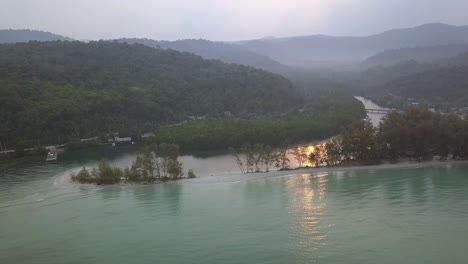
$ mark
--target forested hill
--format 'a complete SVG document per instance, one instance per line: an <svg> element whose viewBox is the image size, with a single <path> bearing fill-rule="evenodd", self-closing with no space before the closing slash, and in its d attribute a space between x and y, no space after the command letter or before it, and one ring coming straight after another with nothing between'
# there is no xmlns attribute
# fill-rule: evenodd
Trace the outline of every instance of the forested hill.
<svg viewBox="0 0 468 264"><path fill-rule="evenodd" d="M368 58L361 64L368 67L379 65L387 66L396 64L403 61L407 61L412 60L420 62L433 62L438 60L451 58L468 51L468 44L456 44L452 45L430 46L420 47L404 48L384 51Z"/></svg>
<svg viewBox="0 0 468 264"><path fill-rule="evenodd" d="M372 79L374 85L367 92L367 96L382 105L399 108L407 105L409 99L435 106L466 107L468 87L468 51L455 57L436 61L423 63L414 61L401 62L395 65L387 67L376 67L366 71L365 74L369 80Z"/></svg>
<svg viewBox="0 0 468 264"><path fill-rule="evenodd" d="M153 129L157 124L173 122L184 119L189 115L207 115L218 116L229 110L235 114L285 112L301 107L301 98L288 80L280 76L245 66L224 63L213 60L205 60L196 55L169 50L155 49L139 45L122 44L111 42L32 42L26 43L0 45L0 115L0 142L27 142L27 145L65 142L71 139L98 135L103 132L136 129Z"/></svg>
<svg viewBox="0 0 468 264"><path fill-rule="evenodd" d="M39 41L55 41L59 40L64 41L70 41L73 39L59 35L48 32L34 30L24 29L18 30L9 29L5 30L0 30L0 43L16 43L20 42Z"/></svg>
<svg viewBox="0 0 468 264"><path fill-rule="evenodd" d="M189 52L201 56L206 59L216 59L228 63L241 64L277 73L286 74L290 72L290 68L273 60L267 56L252 52L238 45L211 41L200 39L192 39L172 41L159 41L148 39L128 38L130 39L118 39L119 42L134 44L136 43L145 45L150 47L176 50L182 52Z"/></svg>
<svg viewBox="0 0 468 264"><path fill-rule="evenodd" d="M464 67L468 65L468 52L464 52L454 57L441 59L432 61L426 61L426 62L414 60L405 60L401 61L396 64L388 66L383 66L381 65L370 68L362 72L359 80L361 85L365 85L376 89L373 90L378 91L386 83L396 81L400 79L404 79L409 76L414 75L421 74L420 77L425 75L421 73L429 72L446 71L450 71L450 68Z"/></svg>
<svg viewBox="0 0 468 264"><path fill-rule="evenodd" d="M459 67L441 68L429 71L403 77L388 83L373 92L373 99L385 105L395 106L390 100L395 100L398 98L405 100L410 98L431 104L441 105L461 106L466 107L468 98L468 66L457 66Z"/></svg>

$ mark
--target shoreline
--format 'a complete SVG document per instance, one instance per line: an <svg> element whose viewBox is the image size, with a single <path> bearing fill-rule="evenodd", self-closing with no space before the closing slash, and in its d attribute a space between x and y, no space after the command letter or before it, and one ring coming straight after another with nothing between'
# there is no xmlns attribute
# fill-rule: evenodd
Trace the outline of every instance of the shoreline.
<svg viewBox="0 0 468 264"><path fill-rule="evenodd" d="M393 170L404 169L413 169L435 167L443 167L455 165L468 165L468 160L451 160L443 161L431 160L433 161L413 162L403 161L396 163L386 163L375 165L324 167L312 168L303 168L280 171L276 171L252 173L245 174L241 173L231 173L219 175L200 175L195 178L183 178L175 180L163 181L159 181L152 183L120 183L105 185L99 185L87 183L75 183L70 180L71 183L77 186L86 187L90 186L103 188L128 187L136 187L151 186L163 184L209 184L232 183L236 183L255 180L265 180L296 176L302 174L308 174L331 173L342 172L340 173L359 171Z"/></svg>
<svg viewBox="0 0 468 264"><path fill-rule="evenodd" d="M193 179L182 179L172 183L181 184L190 183L194 184L211 183L233 183L252 180L261 180L295 176L299 174L314 174L321 173L344 172L348 172L368 170L387 170L408 169L412 169L434 167L440 167L454 165L468 165L468 160L464 160L458 161L454 160L442 161L433 160L431 161L426 161L417 163L405 161L394 163L387 163L375 165L332 167L304 168L281 171L276 171L253 173L244 174L240 173L234 173L215 176L203 175Z"/></svg>
<svg viewBox="0 0 468 264"><path fill-rule="evenodd" d="M201 175L196 178L190 179L186 178L174 181L162 182L156 182L151 184L131 183L104 185L89 184L73 183L70 178L69 174L65 173L54 180L54 182L61 181L61 187L66 186L67 190L65 192L75 191L80 188L97 190L106 189L121 189L145 187L163 184L174 184L178 185L193 184L225 184L240 183L249 181L253 181L277 179L305 174L313 175L318 174L324 174L340 172L341 173L357 171L398 170L396 169L415 169L422 168L456 166L464 165L468 166L468 160L464 160L458 161L454 160L442 161L433 161L435 160L417 163L411 163L407 161L392 164L386 163L377 165L363 166L324 167L295 169L286 171L272 171L265 173L251 173L247 174L237 173L233 173L215 176L205 175ZM7 202L0 205L0 210L15 205L19 203L26 204L42 202L51 197L45 196L38 200L35 198L26 202L24 197L17 200Z"/></svg>

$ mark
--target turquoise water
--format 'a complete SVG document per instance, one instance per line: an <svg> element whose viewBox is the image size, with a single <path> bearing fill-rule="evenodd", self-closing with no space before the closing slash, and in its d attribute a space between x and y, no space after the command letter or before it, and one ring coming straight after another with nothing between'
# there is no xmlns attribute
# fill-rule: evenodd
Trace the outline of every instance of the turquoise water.
<svg viewBox="0 0 468 264"><path fill-rule="evenodd" d="M82 163L71 158L58 164L45 165L41 162L14 169L2 170L0 177L0 263L314 263L467 263L468 253L466 245L468 234L468 166L452 166L399 170L360 171L347 173L308 174L259 180L249 180L221 177L206 178L183 182L148 186L117 186L111 187L79 186L69 183L67 174L80 167ZM128 154L116 155L113 163L125 163Z"/></svg>

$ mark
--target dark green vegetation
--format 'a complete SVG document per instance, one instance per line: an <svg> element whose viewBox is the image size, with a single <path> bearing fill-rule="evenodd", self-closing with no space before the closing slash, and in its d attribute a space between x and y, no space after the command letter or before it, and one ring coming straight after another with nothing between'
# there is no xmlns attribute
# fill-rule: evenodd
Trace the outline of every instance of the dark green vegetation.
<svg viewBox="0 0 468 264"><path fill-rule="evenodd" d="M403 61L397 64L386 67L378 67L372 68L364 72L366 83L369 87L365 92L366 96L383 106L405 109L410 107L412 103L424 104L439 109L462 108L468 106L466 102L468 87L468 79L467 75L468 69L468 51L455 57L431 62Z"/></svg>
<svg viewBox="0 0 468 264"><path fill-rule="evenodd" d="M187 177L190 179L196 178L196 176L192 169L190 169L187 174Z"/></svg>
<svg viewBox="0 0 468 264"><path fill-rule="evenodd" d="M238 147L245 142L258 143L275 147L288 138L294 143L329 137L337 133L343 127L364 116L364 111L358 102L352 98L352 94L362 94L385 106L405 108L412 102L439 105L465 107L467 79L468 52L451 59L436 60L466 47L468 28L436 24L431 24L409 29L394 30L366 37L337 37L317 36L245 41L227 44L202 40L156 41L145 39L123 39L112 42L37 42L0 45L0 96L3 100L0 109L0 150L15 149L20 152L26 148L54 144L69 143L70 149L83 146L79 139L99 136L103 140L115 136L139 138L142 132L157 131L158 142L178 143L183 150L225 149L229 147ZM326 61L338 58L352 62L355 68L366 57L385 49L401 49L376 55L377 60L400 62L388 66L376 67L363 71L338 71L326 69ZM24 34L23 40L10 38L14 42L29 39L48 40L35 37L35 31L3 31L0 36L10 33ZM224 63L218 60L244 64L283 73L290 81L280 76L246 66ZM190 118L203 121L183 126L172 126ZM308 66L302 69L285 67L273 59L290 64ZM313 60L325 61L320 71L311 66ZM145 45L119 43L121 42L140 43ZM414 49L403 48L412 46L419 47Z"/></svg>
<svg viewBox="0 0 468 264"><path fill-rule="evenodd" d="M138 155L130 168L121 169L111 167L107 161L101 161L96 168L89 170L83 167L79 173L71 176L72 181L83 183L91 183L101 185L121 183L153 183L157 181L177 180L183 176L182 169L182 164L178 161L179 153L179 147L176 145L163 143L158 146L155 144L151 144L146 147L142 154ZM188 178L195 178L193 171L189 171Z"/></svg>
<svg viewBox="0 0 468 264"><path fill-rule="evenodd" d="M380 104L389 106L402 108L405 107L406 99L411 98L420 103L424 103L442 108L453 107L455 106L464 107L468 106L468 66L436 69L400 78L389 82L378 90L371 93L371 98Z"/></svg>
<svg viewBox="0 0 468 264"><path fill-rule="evenodd" d="M198 56L171 50L154 49L140 45L132 45L107 42L93 42L89 43L73 42L33 42L29 43L7 44L0 45L0 97L3 101L0 105L0 141L3 149L12 149L19 145L34 146L67 142L111 132L121 132L120 136L127 136L133 131L151 131L159 125L168 124L186 119L190 115L198 116L207 115L214 118L224 115L224 111L230 111L236 115L255 113L259 115L270 113L286 113L302 106L302 98L289 81L283 77L249 67L205 60Z"/></svg>
<svg viewBox="0 0 468 264"><path fill-rule="evenodd" d="M98 167L91 170L89 170L85 167L82 168L77 175L72 174L71 177L72 181L83 183L94 183L99 185L112 184L119 183L124 174L122 169L118 168L114 168L110 166L110 164L106 161L101 161L98 165Z"/></svg>
<svg viewBox="0 0 468 264"><path fill-rule="evenodd" d="M289 142L285 140L279 148L273 148L267 145L261 144L256 144L252 145L248 143L243 144L239 149L239 151L231 147L231 152L234 156L237 164L242 173L269 172L271 167L275 167L281 170L285 170L289 169L289 163L290 161L288 157L288 146Z"/></svg>
<svg viewBox="0 0 468 264"><path fill-rule="evenodd" d="M468 159L468 122L452 115L444 115L418 109L413 109L405 113L392 113L383 119L379 128L374 128L369 122L359 122L345 129L340 136L328 142L323 146L317 146L309 158L311 162L319 166L324 165L328 166L343 165L365 165L379 163L386 159L395 162L402 158L409 158L416 161L431 160L436 156L439 160L454 159Z"/></svg>
<svg viewBox="0 0 468 264"><path fill-rule="evenodd" d="M231 147L239 147L244 143L248 142L275 146L279 146L281 142L287 139L294 143L327 138L336 134L345 126L365 116L365 110L362 104L350 96L335 94L323 95L323 94L309 101L303 113L292 113L284 116L274 117L262 117L243 120L235 119L229 120L200 122L182 126L162 127L157 130L156 137L158 142L166 142L180 145L182 150L201 150L224 149Z"/></svg>

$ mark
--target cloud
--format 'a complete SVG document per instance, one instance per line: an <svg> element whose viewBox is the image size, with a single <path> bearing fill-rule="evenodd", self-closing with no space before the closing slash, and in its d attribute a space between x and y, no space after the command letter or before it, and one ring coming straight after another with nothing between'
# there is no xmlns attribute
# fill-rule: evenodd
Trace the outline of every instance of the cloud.
<svg viewBox="0 0 468 264"><path fill-rule="evenodd" d="M283 36L317 34L354 35L364 35L392 28L412 26L430 22L442 22L456 24L468 24L468 17L465 13L468 8L468 1L463 0L300 0L91 0L2 0L0 12L0 28L29 28L50 31L81 39L91 39L127 37L147 37L161 39L202 38L221 40L247 39L268 36Z"/></svg>

